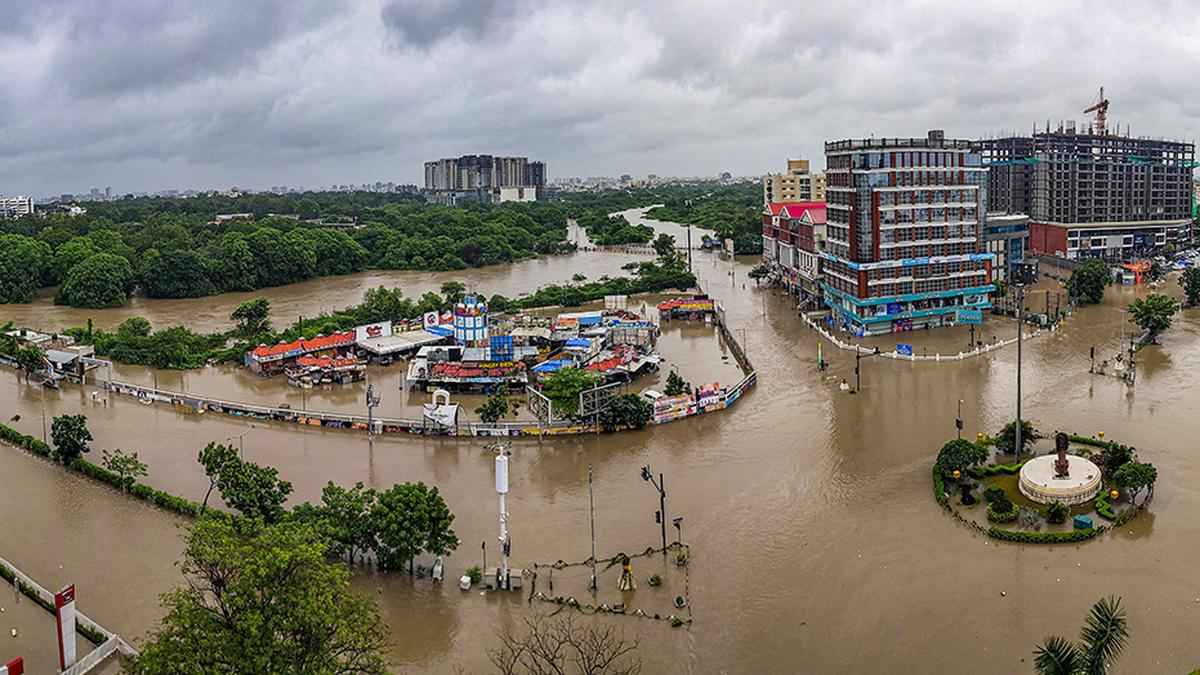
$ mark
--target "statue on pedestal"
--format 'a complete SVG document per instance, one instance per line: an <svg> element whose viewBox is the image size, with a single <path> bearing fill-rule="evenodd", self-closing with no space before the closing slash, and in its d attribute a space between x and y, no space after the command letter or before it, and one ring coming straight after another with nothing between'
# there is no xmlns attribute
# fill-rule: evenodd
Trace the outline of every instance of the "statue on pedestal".
<svg viewBox="0 0 1200 675"><path fill-rule="evenodd" d="M1069 443L1069 439L1067 434L1063 432L1058 432L1055 436L1055 443L1056 451L1058 456L1054 463L1055 478L1069 478L1069 463L1066 456Z"/></svg>

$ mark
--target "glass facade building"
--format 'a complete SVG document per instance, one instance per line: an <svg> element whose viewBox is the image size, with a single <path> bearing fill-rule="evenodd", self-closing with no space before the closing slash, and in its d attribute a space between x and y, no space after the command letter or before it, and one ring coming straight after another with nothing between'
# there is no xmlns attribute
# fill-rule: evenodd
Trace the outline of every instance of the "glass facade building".
<svg viewBox="0 0 1200 675"><path fill-rule="evenodd" d="M988 171L969 141L946 139L936 130L924 138L896 138L835 141L825 144L827 167L827 245L822 257L824 298L836 324L860 335L886 333L979 320L981 310L990 307L993 255L985 250L983 234L987 219Z"/></svg>

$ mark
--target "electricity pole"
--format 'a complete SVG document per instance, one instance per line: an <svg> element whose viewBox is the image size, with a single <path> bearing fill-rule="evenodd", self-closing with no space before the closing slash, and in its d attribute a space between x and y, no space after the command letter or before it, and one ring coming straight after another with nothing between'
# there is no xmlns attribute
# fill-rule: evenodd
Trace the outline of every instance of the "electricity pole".
<svg viewBox="0 0 1200 675"><path fill-rule="evenodd" d="M593 487L592 466L590 463L588 469L589 507L591 530L591 563L592 571L591 575L590 588L594 593L598 588L596 565L596 548Z"/></svg>
<svg viewBox="0 0 1200 675"><path fill-rule="evenodd" d="M367 388L366 397L366 403L368 415L368 439L373 440L375 436L375 425L374 421L373 410L380 405L381 399L381 395L376 392L373 384L369 384Z"/></svg>
<svg viewBox="0 0 1200 675"><path fill-rule="evenodd" d="M1023 336L1024 296L1024 285L1018 285L1018 308L1017 312L1018 322L1017 353L1016 411L1015 440L1014 454L1019 457L1022 450L1021 401L1022 342Z"/></svg>

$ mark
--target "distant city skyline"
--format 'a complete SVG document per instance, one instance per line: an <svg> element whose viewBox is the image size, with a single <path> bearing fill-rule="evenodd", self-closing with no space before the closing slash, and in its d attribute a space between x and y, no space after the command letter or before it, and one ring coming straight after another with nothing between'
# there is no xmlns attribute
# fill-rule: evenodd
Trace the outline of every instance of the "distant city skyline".
<svg viewBox="0 0 1200 675"><path fill-rule="evenodd" d="M420 185L425 160L479 152L536 157L548 165L548 183L561 176L761 175L790 157L810 158L819 172L824 141L852 137L903 135L937 127L958 138L982 138L1066 119L1081 119L1102 84L1111 101L1110 121L1139 135L1192 140L1200 133L1200 104L1186 93L1195 69L1193 39L1200 17L1187 3L1163 4L1149 13L1090 3L878 3L877 9L835 5L812 8L751 1L732 11L725 2L615 3L381 0L343 3L271 0L172 5L123 0L97 4L48 0L16 0L7 4L0 45L8 95L0 103L0 194L51 195L110 186L121 193L241 187L260 191L278 184L312 186L385 180ZM1155 46L1153 59L1087 57L1124 52L1146 43Z"/></svg>

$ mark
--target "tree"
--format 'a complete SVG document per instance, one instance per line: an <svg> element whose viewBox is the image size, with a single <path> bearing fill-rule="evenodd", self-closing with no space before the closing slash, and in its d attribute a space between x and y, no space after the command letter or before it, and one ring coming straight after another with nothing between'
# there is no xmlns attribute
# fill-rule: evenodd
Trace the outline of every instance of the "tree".
<svg viewBox="0 0 1200 675"><path fill-rule="evenodd" d="M688 393L691 389L690 384L683 379L676 370L671 370L669 374L665 385L664 392L667 396L676 396Z"/></svg>
<svg viewBox="0 0 1200 675"><path fill-rule="evenodd" d="M150 298L193 298L216 294L217 288L208 277L204 259L200 254L191 250L170 250L163 252L152 248L143 253L141 267L141 285L143 293Z"/></svg>
<svg viewBox="0 0 1200 675"><path fill-rule="evenodd" d="M1016 449L1016 429L1015 422L1010 422L1004 426L996 440L996 447L1006 454L1023 454L1038 440L1043 437L1029 420L1021 420L1021 447L1018 452Z"/></svg>
<svg viewBox="0 0 1200 675"><path fill-rule="evenodd" d="M653 417L653 405L643 397L635 394L625 394L614 399L602 410L599 416L599 422L603 430L610 432L622 427L633 429L643 429Z"/></svg>
<svg viewBox="0 0 1200 675"><path fill-rule="evenodd" d="M1116 472L1118 470L1127 463L1133 460L1133 448L1128 446L1113 442L1110 442L1104 450L1095 458L1096 462L1100 467L1104 476L1112 478Z"/></svg>
<svg viewBox="0 0 1200 675"><path fill-rule="evenodd" d="M1039 675L1106 675L1125 647L1129 636L1126 615L1119 598L1104 598L1094 605L1081 631L1079 643L1074 643L1060 636L1049 636L1035 650L1034 668Z"/></svg>
<svg viewBox="0 0 1200 675"><path fill-rule="evenodd" d="M160 597L166 614L131 666L136 675L162 675L168 673L234 675L270 675L281 673L312 675L381 675L387 672L383 652L388 632L373 601L351 591L346 567L326 560L327 544L318 532L304 523L288 522L270 526L254 521L235 523L204 516L188 532L181 571L188 583Z"/></svg>
<svg viewBox="0 0 1200 675"><path fill-rule="evenodd" d="M376 556L381 569L390 570L401 569L407 563L411 575L415 557L422 552L429 523L425 493L426 489L423 483L400 483L379 494L371 512L371 518L376 536Z"/></svg>
<svg viewBox="0 0 1200 675"><path fill-rule="evenodd" d="M524 619L525 633L518 635L507 629L497 635L501 646L487 651L489 659L500 675L512 675L528 673L536 675L635 675L641 672L641 663L636 654L639 644L636 639L629 641L611 626L576 625L574 616L569 614L556 620L539 616Z"/></svg>
<svg viewBox="0 0 1200 675"><path fill-rule="evenodd" d="M102 453L102 463L103 467L116 474L122 490L127 491L133 487L137 479L148 475L148 466L139 460L138 453L128 453L119 449L110 451L105 449Z"/></svg>
<svg viewBox="0 0 1200 675"><path fill-rule="evenodd" d="M579 411L579 396L582 391L594 387L599 377L592 372L578 368L571 367L562 369L550 375L544 380L542 393L552 402L555 415L560 419L571 418L575 417Z"/></svg>
<svg viewBox="0 0 1200 675"><path fill-rule="evenodd" d="M374 489L365 488L362 482L357 482L353 488L346 489L329 482L322 490L321 511L327 520L331 541L330 554L340 558L345 557L354 562L361 556L365 556L375 545L375 532L371 518L371 512L376 502L377 494Z"/></svg>
<svg viewBox="0 0 1200 675"><path fill-rule="evenodd" d="M225 503L248 518L258 518L268 523L280 522L285 513L283 506L293 489L291 483L278 478L278 471L272 467L263 467L251 462L239 460L235 463L227 463L223 465L217 479L217 486Z"/></svg>
<svg viewBox="0 0 1200 675"><path fill-rule="evenodd" d="M123 305L134 280L132 268L128 260L120 256L109 253L97 253L72 268L60 291L62 301L66 304L77 307L96 308L115 307Z"/></svg>
<svg viewBox="0 0 1200 675"><path fill-rule="evenodd" d="M654 240L652 245L660 263L666 267L675 267L680 266L681 262L675 247L676 240L674 236L663 233L660 233Z"/></svg>
<svg viewBox="0 0 1200 675"><path fill-rule="evenodd" d="M65 465L69 465L77 458L91 450L88 444L94 439L87 427L86 415L63 415L53 418L51 432L51 437L54 447L51 457Z"/></svg>
<svg viewBox="0 0 1200 675"><path fill-rule="evenodd" d="M463 283L456 281L448 281L441 284L440 288L440 292L448 305L452 306L461 301L465 296L466 292L466 288Z"/></svg>
<svg viewBox="0 0 1200 675"><path fill-rule="evenodd" d="M410 575L413 571L415 557L423 552L435 555L444 555L456 549L460 542L452 527L454 517L437 489L420 482L398 484L380 494L371 509L371 520L375 534L376 557L382 569L401 569L407 562Z"/></svg>
<svg viewBox="0 0 1200 675"><path fill-rule="evenodd" d="M488 397L485 403L475 409L475 413L479 416L482 421L487 424L493 424L501 419L507 414L508 408L508 402L507 398L503 392L496 392Z"/></svg>
<svg viewBox="0 0 1200 675"><path fill-rule="evenodd" d="M205 473L209 480L209 486L205 494L201 507L202 512L206 509L209 498L214 488L216 488L221 475L226 471L227 467L231 468L240 462L237 452L233 447L211 442L201 450L198 456L198 462L203 466Z"/></svg>
<svg viewBox="0 0 1200 675"><path fill-rule="evenodd" d="M43 371L46 367L46 359L43 351L35 345L31 345L20 349L16 352L15 357L20 368L25 373L26 383L33 373Z"/></svg>
<svg viewBox="0 0 1200 675"><path fill-rule="evenodd" d="M983 463L988 457L988 452L984 447L963 439L955 439L946 443L940 450L935 464L943 474L949 474L956 470L963 472L970 467Z"/></svg>
<svg viewBox="0 0 1200 675"><path fill-rule="evenodd" d="M236 333L240 336L248 338L271 331L271 327L269 322L270 304L268 300L260 297L240 303L230 315L230 319L237 323Z"/></svg>
<svg viewBox="0 0 1200 675"><path fill-rule="evenodd" d="M1149 488L1147 499L1151 498L1157 478L1157 470L1152 464L1129 461L1122 466L1112 475L1115 483L1130 494L1131 503L1136 503L1137 496L1144 489Z"/></svg>
<svg viewBox="0 0 1200 675"><path fill-rule="evenodd" d="M1156 343L1158 334L1171 326L1173 318L1179 308L1179 303L1175 299L1163 294L1152 293L1143 298L1136 299L1128 305L1130 320L1146 332L1145 342L1152 344Z"/></svg>
<svg viewBox="0 0 1200 675"><path fill-rule="evenodd" d="M1102 260L1095 258L1090 258L1078 266L1072 273L1067 283L1067 288L1069 296L1082 304L1096 304L1102 301L1105 289L1112 281L1112 276L1107 265Z"/></svg>
<svg viewBox="0 0 1200 675"><path fill-rule="evenodd" d="M765 264L760 263L753 268L748 274L749 277L755 281L756 286L759 284L760 280L770 275L770 268Z"/></svg>
<svg viewBox="0 0 1200 675"><path fill-rule="evenodd" d="M1200 268L1192 267L1184 271L1179 280L1179 284L1184 290L1186 298L1186 305L1190 307L1200 304Z"/></svg>
<svg viewBox="0 0 1200 675"><path fill-rule="evenodd" d="M51 265L53 254L48 244L43 241L16 234L0 234L0 304L9 303L28 303L32 301L35 293L50 274Z"/></svg>

